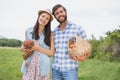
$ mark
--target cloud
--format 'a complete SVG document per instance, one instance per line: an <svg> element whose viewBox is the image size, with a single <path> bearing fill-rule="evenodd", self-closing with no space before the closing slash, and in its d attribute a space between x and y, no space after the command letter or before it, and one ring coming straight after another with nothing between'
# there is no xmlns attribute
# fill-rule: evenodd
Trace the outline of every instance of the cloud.
<svg viewBox="0 0 120 80"><path fill-rule="evenodd" d="M42 0L44 1L38 0L4 0L0 1L0 11L1 9L0 16L0 34L7 37L12 38L16 38L22 40L24 39L24 33L26 28L29 27L33 26L35 24L37 16L37 11L40 9L50 8L51 10L54 5L59 3L65 6L68 12L68 16L69 20L73 21L78 24L79 24L84 27L89 37L93 34L94 35L98 38L100 35L104 36L104 32L114 29L119 25L120 25L120 0L75 0L77 1L73 0ZM58 23L54 21L52 24L53 29L55 28Z"/></svg>

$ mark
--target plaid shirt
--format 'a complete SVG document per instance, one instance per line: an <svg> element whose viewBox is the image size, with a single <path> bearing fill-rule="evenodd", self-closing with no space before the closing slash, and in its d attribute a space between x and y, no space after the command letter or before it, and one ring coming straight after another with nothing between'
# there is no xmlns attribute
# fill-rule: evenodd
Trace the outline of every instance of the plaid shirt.
<svg viewBox="0 0 120 80"><path fill-rule="evenodd" d="M52 67L52 68L57 70L64 71L76 68L78 67L78 61L76 61L70 58L69 54L68 53L68 39L72 37L73 36L79 36L85 39L87 39L86 34L82 27L73 23L69 22L68 22L65 29L63 30L65 31L61 31L59 27L57 27L54 31L54 41L55 51L56 49L54 56L54 61Z"/></svg>

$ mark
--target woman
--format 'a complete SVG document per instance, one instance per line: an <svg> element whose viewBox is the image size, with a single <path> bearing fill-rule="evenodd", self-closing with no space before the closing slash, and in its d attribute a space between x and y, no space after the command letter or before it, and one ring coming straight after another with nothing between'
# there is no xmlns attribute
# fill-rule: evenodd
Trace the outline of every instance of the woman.
<svg viewBox="0 0 120 80"><path fill-rule="evenodd" d="M35 45L34 44L33 51L32 55L25 60L24 61L22 65L21 72L22 70L23 76L23 80L50 80L50 56L53 56L54 54L54 47L53 34L51 32L51 22L53 19L52 15L50 11L51 10L46 9L44 10L40 10L38 13L38 17L36 23L34 27L31 27L26 30L26 40L33 40ZM22 46L22 50L23 52L28 51L23 47L25 46Z"/></svg>

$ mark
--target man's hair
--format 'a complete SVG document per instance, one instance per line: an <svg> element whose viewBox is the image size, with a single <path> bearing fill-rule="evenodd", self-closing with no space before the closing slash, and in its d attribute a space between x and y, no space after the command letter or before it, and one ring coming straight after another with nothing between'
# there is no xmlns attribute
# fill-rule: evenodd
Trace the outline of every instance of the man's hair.
<svg viewBox="0 0 120 80"><path fill-rule="evenodd" d="M60 4L56 4L52 9L52 13L55 17L54 13L58 8L62 7L66 13L66 8Z"/></svg>

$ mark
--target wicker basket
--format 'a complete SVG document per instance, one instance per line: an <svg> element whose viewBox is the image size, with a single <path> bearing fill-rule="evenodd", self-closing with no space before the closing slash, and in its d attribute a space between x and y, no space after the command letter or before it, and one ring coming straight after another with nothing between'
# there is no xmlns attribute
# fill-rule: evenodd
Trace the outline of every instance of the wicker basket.
<svg viewBox="0 0 120 80"><path fill-rule="evenodd" d="M91 50L91 46L89 42L85 40L84 40L81 38L77 36L73 36L75 37L70 38L68 42L68 50L69 54L71 57L78 56L82 56L86 54L90 54Z"/></svg>

